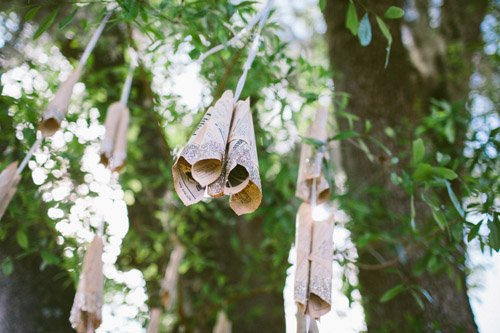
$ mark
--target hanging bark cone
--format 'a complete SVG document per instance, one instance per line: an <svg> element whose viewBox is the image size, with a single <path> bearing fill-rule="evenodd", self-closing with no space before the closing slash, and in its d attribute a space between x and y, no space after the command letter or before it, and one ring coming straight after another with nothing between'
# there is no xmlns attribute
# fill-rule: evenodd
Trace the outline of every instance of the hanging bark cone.
<svg viewBox="0 0 500 333"><path fill-rule="evenodd" d="M239 101L236 106L232 123L231 131L229 135L226 171L224 189L225 194L231 195L230 202L230 206L237 215L247 214L256 210L259 206L262 199L261 182L259 172L258 160L254 129L249 98L244 101Z"/></svg>
<svg viewBox="0 0 500 333"><path fill-rule="evenodd" d="M17 189L17 186L21 178L21 176L16 173L18 164L17 161L10 164L1 172L0 177L0 221L3 216L10 201L14 195Z"/></svg>
<svg viewBox="0 0 500 333"><path fill-rule="evenodd" d="M222 175L223 164L234 105L233 91L227 90L215 104L214 107L210 107L186 145L182 150L178 159L172 168L175 189L181 199L185 205L190 205L200 201L204 194L206 186L216 181ZM212 194L217 197L222 191L222 187L220 192Z"/></svg>
<svg viewBox="0 0 500 333"><path fill-rule="evenodd" d="M330 190L328 182L325 177L322 167L322 161L326 153L326 145L318 149L310 144L303 143L302 145L297 183L296 196L307 202L311 201L311 192L315 193L316 204L320 204L328 200L330 194ZM327 143L327 108L320 108L317 111L314 119L306 133L306 137ZM313 179L316 179L316 189L312 189L313 183Z"/></svg>
<svg viewBox="0 0 500 333"><path fill-rule="evenodd" d="M38 127L44 137L52 136L60 127L60 125L66 114L71 98L74 85L77 83L81 74L81 70L77 68L58 89L53 100L48 105L44 112L42 119Z"/></svg>
<svg viewBox="0 0 500 333"><path fill-rule="evenodd" d="M87 333L92 332L100 326L102 319L101 309L102 305L104 278L102 268L103 241L97 234L88 248L86 253L78 286L70 316L70 321L73 328L79 333Z"/></svg>
<svg viewBox="0 0 500 333"><path fill-rule="evenodd" d="M302 203L297 216L296 239L296 250L297 254L296 265L294 293L295 300L298 304L299 311L305 314L309 314L312 319L316 319L330 311L331 305L332 272L333 250L333 215L323 221L313 221L311 204L306 203Z"/></svg>
<svg viewBox="0 0 500 333"><path fill-rule="evenodd" d="M162 309L160 308L152 308L150 311L150 319L147 328L146 333L157 333L159 332Z"/></svg>
<svg viewBox="0 0 500 333"><path fill-rule="evenodd" d="M213 333L231 333L232 331L232 324L227 317L224 311L220 310L218 313L215 326L214 325Z"/></svg>
<svg viewBox="0 0 500 333"><path fill-rule="evenodd" d="M185 249L180 243L176 243L174 249L171 253L168 265L166 271L165 276L161 284L161 299L166 309L170 309L174 303L177 290L179 271L179 266L181 262L184 255Z"/></svg>
<svg viewBox="0 0 500 333"><path fill-rule="evenodd" d="M126 160L127 144L127 135L130 117L130 111L125 105L120 102L116 102L111 104L106 115L105 126L106 129L105 136L101 144L101 158L100 162L106 166L109 165L112 171L120 171L124 168Z"/></svg>

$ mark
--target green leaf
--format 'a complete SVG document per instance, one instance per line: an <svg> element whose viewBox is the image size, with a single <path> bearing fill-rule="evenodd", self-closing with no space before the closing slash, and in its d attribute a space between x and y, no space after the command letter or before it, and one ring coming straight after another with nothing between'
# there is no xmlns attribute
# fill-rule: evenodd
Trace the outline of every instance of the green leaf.
<svg viewBox="0 0 500 333"><path fill-rule="evenodd" d="M319 0L319 7L321 11L324 11L326 7L326 0Z"/></svg>
<svg viewBox="0 0 500 333"><path fill-rule="evenodd" d="M368 13L365 13L358 27L358 37L362 46L366 46L370 44L372 37L371 25L369 20Z"/></svg>
<svg viewBox="0 0 500 333"><path fill-rule="evenodd" d="M13 269L14 267L12 258L8 257L3 261L1 269L4 275L6 276L10 275L13 271Z"/></svg>
<svg viewBox="0 0 500 333"><path fill-rule="evenodd" d="M356 10L354 5L352 1L350 1L347 12L346 19L346 27L350 30L353 35L357 35L358 31L359 22Z"/></svg>
<svg viewBox="0 0 500 333"><path fill-rule="evenodd" d="M59 29L63 29L66 25L70 23L76 14L79 8L80 7L75 7L75 8L71 14L62 21L59 24Z"/></svg>
<svg viewBox="0 0 500 333"><path fill-rule="evenodd" d="M405 290L405 286L403 284L399 284L394 287L388 290L381 296L380 301L381 302L383 303L388 301L392 299Z"/></svg>
<svg viewBox="0 0 500 333"><path fill-rule="evenodd" d="M479 230L481 226L483 221L481 221L475 225L470 230L467 237L467 241L469 242L477 236L479 232Z"/></svg>
<svg viewBox="0 0 500 333"><path fill-rule="evenodd" d="M413 141L413 162L414 164L418 164L423 158L425 154L425 147L422 139L420 138L419 138Z"/></svg>
<svg viewBox="0 0 500 333"><path fill-rule="evenodd" d="M425 203L430 207L433 217L436 222L441 230L444 230L447 224L446 218L445 218L444 214L440 211L438 207L429 200L422 194L422 198Z"/></svg>
<svg viewBox="0 0 500 333"><path fill-rule="evenodd" d="M360 147L365 153L366 154L368 159L373 163L374 161L374 157L366 144L362 139L358 139L358 143Z"/></svg>
<svg viewBox="0 0 500 333"><path fill-rule="evenodd" d="M19 229L16 234L17 241L20 246L24 249L28 249L29 243L28 238L24 231L21 229Z"/></svg>
<svg viewBox="0 0 500 333"><path fill-rule="evenodd" d="M455 141L455 134L456 136L455 127L452 119L448 119L445 126L445 134L446 138L449 143L454 143Z"/></svg>
<svg viewBox="0 0 500 333"><path fill-rule="evenodd" d="M346 138L358 137L359 135L360 134L354 131L344 131L346 132L341 132L337 134L328 141L330 141L348 139Z"/></svg>
<svg viewBox="0 0 500 333"><path fill-rule="evenodd" d="M26 13L24 18L25 22L27 22L31 20L36 14L41 7L42 6L36 6L32 8Z"/></svg>
<svg viewBox="0 0 500 333"><path fill-rule="evenodd" d="M305 144L311 145L315 147L316 148L320 148L327 144L326 143L320 140L313 138L305 137L301 137L302 142Z"/></svg>
<svg viewBox="0 0 500 333"><path fill-rule="evenodd" d="M44 20L40 25L34 34L33 39L34 40L38 39L41 35L44 32L51 26L55 19L57 15L59 9L58 7L50 13L48 17L44 19Z"/></svg>
<svg viewBox="0 0 500 333"><path fill-rule="evenodd" d="M490 230L490 232L488 236L488 241L491 248L498 252L500 249L500 223L497 215L493 220L488 222L488 227Z"/></svg>
<svg viewBox="0 0 500 333"><path fill-rule="evenodd" d="M449 181L445 180L446 183L448 194L455 208L461 217L464 218L465 216L465 214L460 203L453 190Z"/></svg>
<svg viewBox="0 0 500 333"><path fill-rule="evenodd" d="M458 176L453 170L443 167L433 167L432 170L433 174L438 177L440 178L444 178L450 180L452 180L458 177Z"/></svg>
<svg viewBox="0 0 500 333"><path fill-rule="evenodd" d="M137 0L125 0L122 5L123 10L124 8L123 15L125 20L128 21L132 21L137 18L139 11L138 12L138 7Z"/></svg>
<svg viewBox="0 0 500 333"><path fill-rule="evenodd" d="M411 218L410 223L413 231L414 230L415 232L416 228L415 218L416 216L414 200L414 196L412 193L411 198L410 206L411 212Z"/></svg>
<svg viewBox="0 0 500 333"><path fill-rule="evenodd" d="M388 44L386 50L386 57L385 61L384 68L387 68L389 60L390 52L392 44L392 36L389 30L389 29L383 20L378 16L376 16L377 23L379 27L379 28L388 42Z"/></svg>
<svg viewBox="0 0 500 333"><path fill-rule="evenodd" d="M433 169L430 164L424 163L420 163L415 171L412 176L414 181L420 181L431 180L434 174L433 173Z"/></svg>
<svg viewBox="0 0 500 333"><path fill-rule="evenodd" d="M49 252L45 251L41 251L41 255L43 260L48 264L57 264L60 262L60 258L53 254Z"/></svg>
<svg viewBox="0 0 500 333"><path fill-rule="evenodd" d="M400 8L395 6L391 6L385 13L384 16L384 18L393 19L398 19L404 16L404 10Z"/></svg>

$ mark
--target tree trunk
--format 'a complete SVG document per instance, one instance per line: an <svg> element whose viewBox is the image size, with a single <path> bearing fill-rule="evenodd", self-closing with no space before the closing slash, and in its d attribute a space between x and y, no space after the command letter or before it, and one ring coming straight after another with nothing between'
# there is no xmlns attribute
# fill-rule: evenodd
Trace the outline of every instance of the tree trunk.
<svg viewBox="0 0 500 333"><path fill-rule="evenodd" d="M468 100L468 79L472 72L472 54L471 45L480 41L480 25L486 9L486 1L446 1L441 8L440 25L435 28L429 27L428 2L416 1L419 18L415 21L385 20L394 38L388 67L384 69L387 42L378 28L374 15L370 13L373 38L369 46L363 47L345 26L348 0L329 0L326 7L327 37L336 90L350 95L347 111L360 117L362 121L355 122L354 129L363 133L366 119L372 123L370 134L385 145L401 159L400 164L408 159L411 152L412 135L424 116L429 115L429 101L431 97L455 102ZM424 245L409 251L403 260L395 261L393 265L385 265L388 259L398 257L397 246L378 241L366 246L358 246L359 262L367 265L360 265L359 282L369 331L413 331L470 332L477 331L465 288L465 275L463 268L465 250L463 244L456 244L449 252L452 264L447 274L426 272L418 276L413 273L414 267L430 252ZM387 158L376 145L368 145L372 152L378 152L378 161L371 163L363 151L344 141L341 143L343 167L347 175L350 199L368 207L370 214L366 217L355 209L347 209L352 218L354 242L362 234L373 230L373 234L387 233L394 236L408 221L401 217L410 215L410 196L400 187L393 185L390 179L390 172L401 171L400 167L389 166ZM424 298L422 309L411 292L404 292L387 302L378 301L385 292L398 284L419 285L429 293L429 298ZM392 5L402 6L402 1L362 1L366 7L381 16ZM424 229L431 213L423 203L416 200L418 227ZM454 146L438 147L449 151L452 156L460 156L464 138L461 134ZM447 240L447 235L433 235L433 241L437 240L444 246L453 247ZM385 132L388 127L396 131L396 140L392 140ZM354 0L359 18L365 14L358 2ZM338 118L340 130L347 130L347 123ZM410 36L405 35L405 45L402 40L402 23ZM401 245L410 245L415 243L410 236ZM456 55L450 54L452 49L458 50ZM460 61L453 61L453 56L458 56ZM461 129L456 132L466 133Z"/></svg>

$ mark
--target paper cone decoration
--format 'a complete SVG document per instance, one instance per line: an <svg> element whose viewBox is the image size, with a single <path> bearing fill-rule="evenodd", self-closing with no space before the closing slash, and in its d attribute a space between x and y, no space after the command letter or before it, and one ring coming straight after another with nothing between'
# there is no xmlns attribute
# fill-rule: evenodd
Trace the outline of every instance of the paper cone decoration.
<svg viewBox="0 0 500 333"><path fill-rule="evenodd" d="M17 186L21 178L21 176L16 173L18 164L17 161L10 164L1 172L0 177L0 221L7 208L17 189Z"/></svg>
<svg viewBox="0 0 500 333"><path fill-rule="evenodd" d="M333 250L333 216L323 221L313 221L311 204L306 203L302 203L297 216L296 247L297 256L295 277L294 296L299 308L302 313L310 315L312 319L317 319L321 316L330 311L331 297L332 272Z"/></svg>
<svg viewBox="0 0 500 333"><path fill-rule="evenodd" d="M232 331L232 324L227 317L224 311L220 310L218 313L215 326L214 325L213 333L231 333Z"/></svg>
<svg viewBox="0 0 500 333"><path fill-rule="evenodd" d="M187 144L182 150L178 159L172 169L175 188L179 196L185 205L191 205L201 200L205 191L204 188L218 179L222 173L224 156L226 151L226 147L233 110L234 103L232 91L228 90L222 96L213 107L209 109L205 115Z"/></svg>
<svg viewBox="0 0 500 333"><path fill-rule="evenodd" d="M299 308L296 313L297 327L297 333L319 333L319 330L317 325L316 320L315 320L311 318L306 318L303 313Z"/></svg>
<svg viewBox="0 0 500 333"><path fill-rule="evenodd" d="M231 195L230 205L237 215L240 215L253 212L259 207L262 197L257 154L253 122L250 107L250 101L248 97L247 100L238 102L235 109L234 117L229 137L224 193Z"/></svg>
<svg viewBox="0 0 500 333"><path fill-rule="evenodd" d="M166 271L165 276L161 284L161 298L165 308L170 309L174 302L177 291L178 280L179 272L179 266L182 260L185 251L184 247L177 242L170 256L169 262Z"/></svg>
<svg viewBox="0 0 500 333"><path fill-rule="evenodd" d="M99 236L95 236L92 242L88 248L85 257L79 283L70 316L70 321L74 329L79 333L92 332L100 326L101 322L101 312L103 293L103 288L104 280L102 268L103 241Z"/></svg>
<svg viewBox="0 0 500 333"><path fill-rule="evenodd" d="M60 125L66 114L71 99L73 88L80 78L81 71L78 67L58 89L53 100L49 104L45 110L40 123L38 127L44 137L52 136L60 127Z"/></svg>
<svg viewBox="0 0 500 333"><path fill-rule="evenodd" d="M159 331L162 309L160 308L152 308L150 312L150 319L147 328L147 333L158 333Z"/></svg>
<svg viewBox="0 0 500 333"><path fill-rule="evenodd" d="M127 148L127 135L130 117L130 111L125 105L120 102L111 103L107 113L105 123L106 130L105 137L101 144L101 163L107 166L109 165L112 171L120 171L125 167Z"/></svg>
<svg viewBox="0 0 500 333"><path fill-rule="evenodd" d="M320 204L328 200L330 193L330 188L322 169L322 161L325 156L325 152L326 146L319 149L311 145L303 143L301 151L299 170L297 183L296 196L307 202L311 201L311 193L315 193L316 204ZM327 142L327 108L322 108L317 110L314 120L307 130L306 137L319 140L323 142ZM313 192L313 178L316 178L316 187Z"/></svg>

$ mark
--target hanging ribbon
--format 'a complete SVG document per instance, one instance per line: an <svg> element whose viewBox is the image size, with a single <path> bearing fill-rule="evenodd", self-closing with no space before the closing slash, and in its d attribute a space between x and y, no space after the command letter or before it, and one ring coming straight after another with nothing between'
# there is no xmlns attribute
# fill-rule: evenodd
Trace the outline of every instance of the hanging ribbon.
<svg viewBox="0 0 500 333"><path fill-rule="evenodd" d="M78 82L81 72L97 42L103 30L106 23L109 19L113 11L108 11L103 18L100 24L94 33L91 39L87 45L82 55L78 66L75 71L71 74L65 82L61 84L54 97L45 110L38 128L42 133L43 137L52 136L60 127L60 125L66 113L69 106L74 85Z"/></svg>
<svg viewBox="0 0 500 333"><path fill-rule="evenodd" d="M225 312L226 311L220 310L217 315L217 317L215 325L213 331L213 333L231 333L232 331L232 323L228 318Z"/></svg>
<svg viewBox="0 0 500 333"><path fill-rule="evenodd" d="M171 309L175 301L176 296L177 292L179 273L179 267L182 260L184 256L185 250L184 246L176 240L173 251L171 252L169 262L165 274L163 281L161 283L161 291L160 295L162 302L167 310Z"/></svg>

